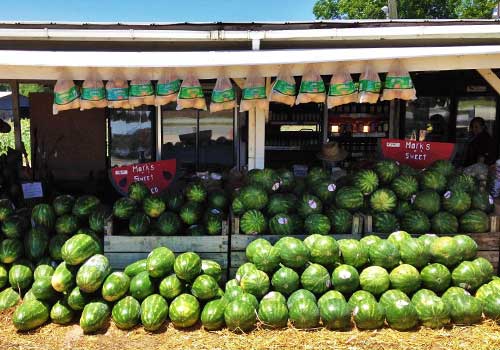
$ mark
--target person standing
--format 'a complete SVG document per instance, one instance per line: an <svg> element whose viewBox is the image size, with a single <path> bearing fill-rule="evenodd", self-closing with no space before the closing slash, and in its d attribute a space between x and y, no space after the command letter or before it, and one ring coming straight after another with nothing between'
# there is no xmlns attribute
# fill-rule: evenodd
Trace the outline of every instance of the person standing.
<svg viewBox="0 0 500 350"><path fill-rule="evenodd" d="M464 165L467 166L480 162L490 165L494 163L496 154L494 139L489 134L487 130L485 120L479 117L476 117L471 120L469 127L470 137L468 145L467 145L465 161Z"/></svg>

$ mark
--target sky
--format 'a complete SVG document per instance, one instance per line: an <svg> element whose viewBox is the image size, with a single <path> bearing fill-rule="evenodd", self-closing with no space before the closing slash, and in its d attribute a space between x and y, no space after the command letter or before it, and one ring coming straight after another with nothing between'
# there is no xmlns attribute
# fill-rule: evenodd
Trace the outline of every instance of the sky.
<svg viewBox="0 0 500 350"><path fill-rule="evenodd" d="M220 22L297 21L306 21L315 20L312 11L315 0L173 0L16 0L1 0L0 21L55 21L100 22Z"/></svg>

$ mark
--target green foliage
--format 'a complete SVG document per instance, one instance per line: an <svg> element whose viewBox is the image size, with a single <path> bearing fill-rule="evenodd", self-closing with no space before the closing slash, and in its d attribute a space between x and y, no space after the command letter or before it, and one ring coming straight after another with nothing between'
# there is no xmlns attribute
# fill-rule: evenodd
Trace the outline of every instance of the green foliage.
<svg viewBox="0 0 500 350"><path fill-rule="evenodd" d="M9 123L11 127L10 133L0 134L0 155L7 153L8 148L15 148L14 133L14 128L12 124L13 123ZM22 141L26 149L29 159L31 159L31 155L30 132L30 119L21 119L21 129Z"/></svg>

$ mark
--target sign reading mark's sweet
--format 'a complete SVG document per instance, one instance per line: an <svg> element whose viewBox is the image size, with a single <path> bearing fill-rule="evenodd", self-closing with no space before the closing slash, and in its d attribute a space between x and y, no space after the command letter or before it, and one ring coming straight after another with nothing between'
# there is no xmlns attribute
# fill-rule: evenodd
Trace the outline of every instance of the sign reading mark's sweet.
<svg viewBox="0 0 500 350"><path fill-rule="evenodd" d="M175 178L176 173L177 163L175 159L170 159L154 162L135 164L117 167L110 169L110 178L113 185L117 191L123 195L128 194L128 187L134 182L144 182L150 190L153 195L161 192L167 188Z"/></svg>
<svg viewBox="0 0 500 350"><path fill-rule="evenodd" d="M431 142L407 140L395 139L381 139L381 148L383 157L386 158L396 160L402 164L406 164L418 169L422 169L427 167L437 160L449 160L453 156L455 145L451 143Z"/></svg>

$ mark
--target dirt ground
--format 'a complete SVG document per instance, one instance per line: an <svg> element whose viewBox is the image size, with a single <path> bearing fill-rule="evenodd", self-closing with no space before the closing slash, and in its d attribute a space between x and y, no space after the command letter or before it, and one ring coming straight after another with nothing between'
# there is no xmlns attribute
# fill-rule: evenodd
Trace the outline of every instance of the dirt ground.
<svg viewBox="0 0 500 350"><path fill-rule="evenodd" d="M0 350L19 350L56 350L60 349L69 350L105 350L151 349L180 350L279 350L310 350L314 349L357 350L481 350L500 350L500 325L490 321L485 321L479 325L468 327L454 327L440 330L420 329L408 332L400 332L387 328L375 331L363 331L353 330L344 332L330 331L323 329L302 331L291 328L280 330L272 330L258 329L248 334L235 334L226 330L215 332L208 332L197 326L187 330L178 330L168 323L156 333L149 333L139 326L129 331L123 331L110 324L106 331L93 335L84 335L77 323L67 326L48 324L32 332L17 332L10 321L12 311L0 313Z"/></svg>

